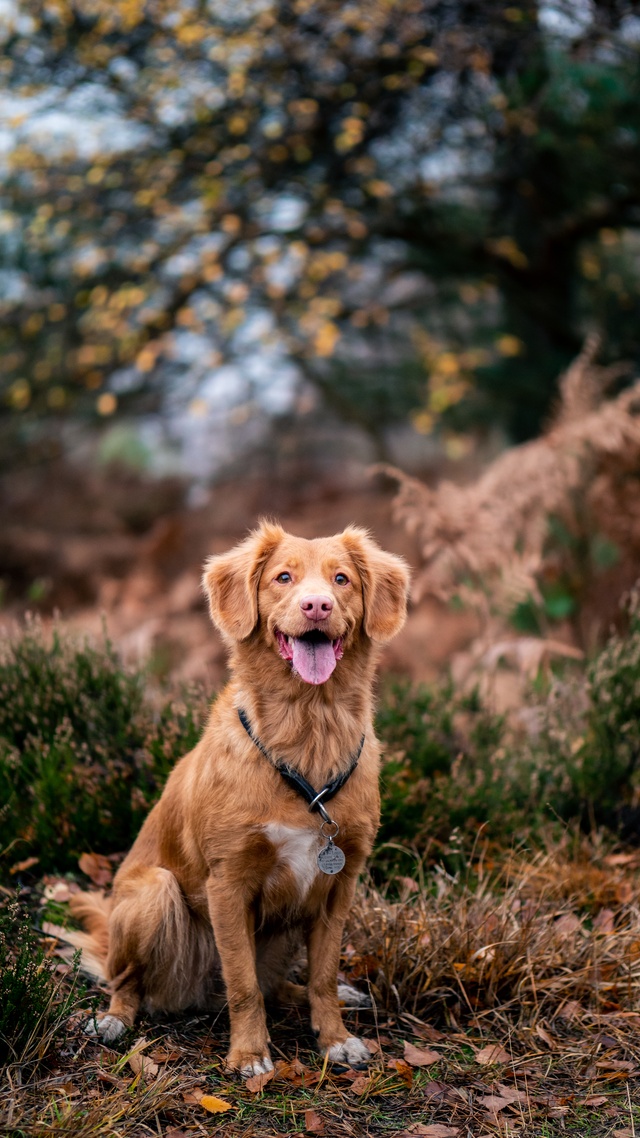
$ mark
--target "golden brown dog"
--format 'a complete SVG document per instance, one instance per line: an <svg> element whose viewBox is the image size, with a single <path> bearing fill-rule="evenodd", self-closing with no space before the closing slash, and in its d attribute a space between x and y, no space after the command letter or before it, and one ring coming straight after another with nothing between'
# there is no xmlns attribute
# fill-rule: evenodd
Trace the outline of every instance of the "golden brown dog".
<svg viewBox="0 0 640 1138"><path fill-rule="evenodd" d="M232 680L214 704L201 741L176 766L115 879L112 895L80 894L72 900L73 913L83 919L89 933L76 938L109 981L112 994L108 1013L86 1028L110 1041L132 1025L140 1004L169 1011L210 1006L224 983L232 1025L227 1065L247 1076L271 1070L264 997L300 1002L305 992L286 978L297 947L307 941L310 1018L321 1049L331 1060L359 1064L370 1058L363 1042L347 1034L341 1018L337 985L341 936L358 876L371 849L379 820L379 749L372 723L372 688L377 646L395 636L405 620L408 573L403 560L381 550L362 529L351 527L331 538L306 540L287 535L277 524L263 523L240 546L207 562L203 579L212 618L231 647ZM330 812L329 824L295 787L300 774L316 791L351 771L349 778L320 809ZM329 850L329 872L318 863L321 851Z"/></svg>

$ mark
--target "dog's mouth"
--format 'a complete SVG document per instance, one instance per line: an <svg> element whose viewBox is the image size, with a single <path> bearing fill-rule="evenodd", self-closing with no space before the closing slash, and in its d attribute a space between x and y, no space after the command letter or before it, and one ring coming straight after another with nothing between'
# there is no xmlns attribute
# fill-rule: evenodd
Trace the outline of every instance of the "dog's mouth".
<svg viewBox="0 0 640 1138"><path fill-rule="evenodd" d="M292 637L276 629L276 636L280 655L285 660L291 662L293 669L305 682L316 685L322 684L329 678L343 654L342 636L332 641L322 630L309 630L300 637Z"/></svg>

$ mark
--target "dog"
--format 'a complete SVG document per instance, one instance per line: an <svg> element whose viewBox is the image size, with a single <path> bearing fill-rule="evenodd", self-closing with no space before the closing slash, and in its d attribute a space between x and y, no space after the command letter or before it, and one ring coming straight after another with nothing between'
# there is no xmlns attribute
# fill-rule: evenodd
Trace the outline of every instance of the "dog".
<svg viewBox="0 0 640 1138"><path fill-rule="evenodd" d="M85 1030L111 1042L131 1026L142 1003L152 1012L210 1007L226 993L232 1033L226 1066L246 1077L272 1070L264 999L308 1005L320 1051L332 1062L358 1066L370 1060L365 1042L347 1033L341 1017L337 978L344 923L379 824L379 745L374 734L372 689L379 646L393 637L405 622L409 574L404 560L381 549L364 530L353 526L332 537L307 540L290 535L275 523L264 521L239 546L206 562L203 581L212 619L229 646L231 680L213 705L200 743L178 762L115 877L111 896L85 892L72 897L71 910L87 929L75 937L95 970L110 982L109 1012L91 1020ZM308 959L307 990L287 979L291 964L304 941Z"/></svg>

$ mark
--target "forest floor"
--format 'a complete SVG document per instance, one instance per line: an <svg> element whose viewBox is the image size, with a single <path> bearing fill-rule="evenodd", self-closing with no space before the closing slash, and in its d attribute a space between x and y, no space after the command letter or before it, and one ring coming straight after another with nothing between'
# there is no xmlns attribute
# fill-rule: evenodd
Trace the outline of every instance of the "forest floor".
<svg viewBox="0 0 640 1138"><path fill-rule="evenodd" d="M343 978L373 993L378 1010L344 1012L349 1030L366 1038L372 1055L369 1070L333 1069L316 1053L305 1010L270 1008L270 1027L275 1073L246 1081L224 1072L229 1027L226 1012L143 1019L117 1045L106 1046L83 1035L82 1025L92 1010L105 1005L105 991L89 985L40 1063L10 1062L0 1110L0 1133L10 1138L72 1135L76 1138L187 1138L208 1135L278 1138L308 1135L361 1138L487 1138L491 1136L633 1138L640 1132L640 1013L637 1008L640 923L638 919L640 852L610 853L602 843L563 842L539 855L514 861L508 874L475 875L466 885L450 882L437 899L431 887L390 904L370 887L362 889L350 921L342 962ZM19 872L27 903L37 917L46 952L63 955L56 967L63 986L72 982L63 930L41 914L64 919L64 900L82 875L29 877L29 869ZM426 975L414 976L415 945L437 935L438 922L444 929L439 954L450 957L450 973L459 983L435 984L425 1000ZM517 946L507 928L520 901L529 907L530 971L513 949ZM469 908L484 903L484 939L490 941L464 958L464 938L469 932ZM376 988L376 970L396 967L396 1009ZM496 967L488 962L483 990L482 965L503 937L512 943ZM452 930L451 920L464 930L463 942ZM100 858L84 868L98 875Z"/></svg>

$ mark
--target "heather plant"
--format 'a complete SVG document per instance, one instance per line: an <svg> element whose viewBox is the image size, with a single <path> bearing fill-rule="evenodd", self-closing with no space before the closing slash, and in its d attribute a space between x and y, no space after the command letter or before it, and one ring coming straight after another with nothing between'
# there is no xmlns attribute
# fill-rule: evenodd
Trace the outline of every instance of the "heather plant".
<svg viewBox="0 0 640 1138"><path fill-rule="evenodd" d="M37 623L29 623L22 634L5 640L0 663L0 852L15 860L32 853L39 858L41 867L63 869L76 864L79 853L96 848L106 853L127 849L146 814L160 792L172 764L197 741L201 705L197 697L181 702L169 699L156 711L145 692L145 674L125 668L107 639L99 646L75 643L54 633L49 640Z"/></svg>
<svg viewBox="0 0 640 1138"><path fill-rule="evenodd" d="M15 901L0 910L0 1066L13 1062L28 1063L42 1058L56 1037L60 1035L79 997L74 969L72 985L63 981L56 971L59 960L47 956L26 915Z"/></svg>
<svg viewBox="0 0 640 1138"><path fill-rule="evenodd" d="M379 857L386 860L399 844L409 846L423 856L431 845L440 854L454 831L473 836L482 824L499 821L501 832L521 818L521 813L528 801L527 783L504 744L505 726L503 719L485 711L476 692L466 695L456 693L450 681L440 686L414 688L406 681L388 685L378 714L377 728L384 745L382 780L383 805Z"/></svg>

